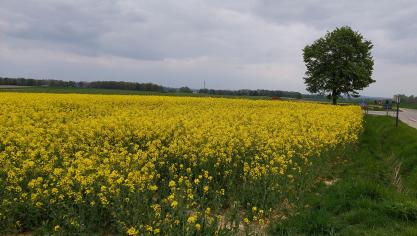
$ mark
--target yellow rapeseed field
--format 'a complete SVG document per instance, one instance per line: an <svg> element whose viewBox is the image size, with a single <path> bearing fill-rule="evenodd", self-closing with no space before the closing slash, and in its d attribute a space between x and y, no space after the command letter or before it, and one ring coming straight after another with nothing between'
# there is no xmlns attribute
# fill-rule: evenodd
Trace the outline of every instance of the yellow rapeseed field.
<svg viewBox="0 0 417 236"><path fill-rule="evenodd" d="M107 95L0 93L0 224L1 232L12 233L28 231L38 233L101 233L139 235L148 234L179 235L199 233L216 234L236 229L243 225L264 224L278 197L290 190L291 185L318 158L325 152L346 144L356 142L362 127L362 114L360 108L355 106L335 106L298 102L187 97Z"/></svg>

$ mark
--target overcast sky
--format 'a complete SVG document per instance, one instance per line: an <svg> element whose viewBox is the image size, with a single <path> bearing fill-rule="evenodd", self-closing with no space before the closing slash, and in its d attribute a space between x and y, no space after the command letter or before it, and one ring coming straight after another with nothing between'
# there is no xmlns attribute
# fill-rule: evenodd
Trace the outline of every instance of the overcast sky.
<svg viewBox="0 0 417 236"><path fill-rule="evenodd" d="M70 80L118 80L156 83L171 87L188 86L194 88L202 88L204 79L208 88L223 89L260 88L306 92L303 79L305 68L302 58L302 48L336 27L347 25L358 31L374 44L373 54L375 61L373 78L377 81L360 94L391 97L394 93L417 94L417 1L369 0L340 0L303 1L291 0L182 0L176 1L164 0L0 0L0 76L23 77Z"/></svg>

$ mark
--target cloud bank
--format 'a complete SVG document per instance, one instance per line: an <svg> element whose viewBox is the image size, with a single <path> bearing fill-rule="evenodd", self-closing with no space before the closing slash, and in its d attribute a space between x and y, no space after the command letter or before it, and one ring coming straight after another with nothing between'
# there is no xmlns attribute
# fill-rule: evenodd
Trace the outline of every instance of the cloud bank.
<svg viewBox="0 0 417 236"><path fill-rule="evenodd" d="M305 69L302 59L302 48L336 27L348 25L357 30L374 43L375 68L373 77L377 82L364 90L361 94L375 96L391 96L396 93L417 94L417 1L380 1L280 0L244 0L240 1L222 0L205 1L201 0L166 1L158 0L60 0L27 0L23 1L3 0L0 9L0 76L17 76L37 78L52 78L68 80L119 80L143 82L152 82L174 87L185 86L201 88L205 80L208 88L225 89L253 88L289 90L305 92L303 78Z"/></svg>

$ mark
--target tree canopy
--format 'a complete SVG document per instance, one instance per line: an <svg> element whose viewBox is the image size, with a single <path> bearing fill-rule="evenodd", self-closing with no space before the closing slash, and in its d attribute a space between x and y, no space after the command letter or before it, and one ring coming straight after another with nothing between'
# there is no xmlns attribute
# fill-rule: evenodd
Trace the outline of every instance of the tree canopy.
<svg viewBox="0 0 417 236"><path fill-rule="evenodd" d="M312 44L306 46L303 50L304 61L307 67L305 81L308 91L312 93L319 93L325 95L332 99L333 104L337 104L337 99L343 94L349 96L357 97L359 91L376 81L371 78L374 64L373 59L371 55L372 43L364 38L361 34L352 30L349 26L344 26L326 34L325 36L317 40Z"/></svg>

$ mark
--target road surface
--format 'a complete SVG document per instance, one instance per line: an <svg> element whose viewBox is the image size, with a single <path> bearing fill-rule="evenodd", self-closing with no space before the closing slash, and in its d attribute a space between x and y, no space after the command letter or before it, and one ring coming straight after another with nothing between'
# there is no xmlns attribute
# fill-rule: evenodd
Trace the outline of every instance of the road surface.
<svg viewBox="0 0 417 236"><path fill-rule="evenodd" d="M407 109L401 108L401 110L399 114L399 119L403 122L407 124L412 127L417 129L417 110L413 109ZM387 115L387 112L385 111L368 111L368 114L373 115L382 115L386 116ZM396 117L396 112L391 112L391 110L388 114L390 116Z"/></svg>

